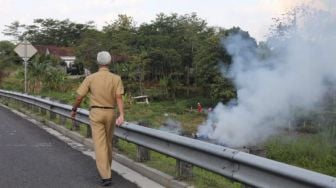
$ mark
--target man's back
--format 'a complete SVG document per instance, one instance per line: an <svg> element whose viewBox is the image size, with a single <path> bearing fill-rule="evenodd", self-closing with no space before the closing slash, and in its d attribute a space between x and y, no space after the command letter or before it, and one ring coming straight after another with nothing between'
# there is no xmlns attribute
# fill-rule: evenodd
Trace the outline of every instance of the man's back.
<svg viewBox="0 0 336 188"><path fill-rule="evenodd" d="M115 106L116 96L116 94L123 94L123 87L120 76L117 75L109 72L108 68L103 67L99 69L99 71L89 76L84 80L82 85L81 86L77 91L79 95L83 96L88 92L90 92L90 106L94 106L113 107Z"/></svg>

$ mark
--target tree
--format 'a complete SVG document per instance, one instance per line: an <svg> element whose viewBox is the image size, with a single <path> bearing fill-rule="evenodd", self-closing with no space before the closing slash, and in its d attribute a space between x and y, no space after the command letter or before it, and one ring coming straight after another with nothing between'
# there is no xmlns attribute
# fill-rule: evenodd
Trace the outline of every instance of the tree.
<svg viewBox="0 0 336 188"><path fill-rule="evenodd" d="M89 30L82 35L75 48L76 57L78 62L82 62L83 63L85 67L89 68L92 72L96 71L98 68L96 61L97 53L102 50L106 50L109 49L107 43L108 40L104 34L104 33L93 29Z"/></svg>
<svg viewBox="0 0 336 188"><path fill-rule="evenodd" d="M195 83L199 88L200 86L204 92L203 95L209 97L214 101L221 101L225 102L228 101L236 96L236 90L232 82L228 76L224 74L223 70L230 66L231 62L232 62L231 57L226 51L222 45L221 41L230 35L236 34L238 33L248 40L255 44L255 49L257 48L257 44L254 38L250 37L248 32L243 31L239 28L232 28L228 30L218 28L218 31L212 30L213 34L209 34L200 47L196 52L195 57Z"/></svg>
<svg viewBox="0 0 336 188"><path fill-rule="evenodd" d="M133 46L135 40L135 36L136 32L134 22L132 18L125 15L119 15L117 19L111 22L104 26L102 32L95 29L91 29L82 34L82 35L76 46L76 53L79 61L83 62L86 67L90 68L91 71L96 71L98 67L97 68L96 61L96 55L98 51L105 50L111 52L113 64L111 66L115 73L122 74L119 68L124 69L129 61L128 59L133 56L136 50Z"/></svg>
<svg viewBox="0 0 336 188"><path fill-rule="evenodd" d="M35 19L32 25L25 25L21 24L17 21L5 26L6 27L3 32L5 35L14 37L17 40L21 41L25 38L33 44L45 45L68 46L74 46L81 36L84 33L88 30L93 28L93 22L89 22L85 24L76 23L71 21L67 19L63 20L47 19Z"/></svg>
<svg viewBox="0 0 336 188"><path fill-rule="evenodd" d="M179 88L187 88L187 96L189 92L189 88L192 84L192 70L194 65L193 61L195 53L208 33L205 21L199 18L194 13L190 15L188 14L180 16L176 14L168 15L161 13L149 24L142 24L139 28L137 34L137 41L136 45L138 49L142 49L147 51L150 59L150 71L148 71L149 76L147 78L157 81L161 81L161 85L167 85L170 83L175 83L169 85L174 86L182 86ZM170 89L171 93L176 89ZM176 93L172 93L172 97Z"/></svg>
<svg viewBox="0 0 336 188"><path fill-rule="evenodd" d="M108 44L110 50L115 54L120 55L124 55L128 56L129 55L136 49L132 48L135 41L136 30L135 23L132 17L130 17L126 15L118 15L118 18L102 28L105 35L109 40L106 42L110 42Z"/></svg>
<svg viewBox="0 0 336 188"><path fill-rule="evenodd" d="M12 36L16 42L24 40L23 39L23 31L25 26L24 24L20 24L19 21L15 21L13 22L9 25L5 25L5 29L1 32L5 35L8 36Z"/></svg>
<svg viewBox="0 0 336 188"><path fill-rule="evenodd" d="M147 53L148 52L143 51L139 54L133 55L130 61L130 65L128 73L129 78L133 81L139 83L135 85L137 85L139 90L138 89L140 95L144 95L145 94L144 89L144 83L146 76L148 73L148 67L151 61Z"/></svg>
<svg viewBox="0 0 336 188"><path fill-rule="evenodd" d="M8 41L0 41L0 85L2 81L7 75L6 70L6 68L11 67L20 63L21 61L21 59L15 54L14 49L15 48L14 44Z"/></svg>
<svg viewBox="0 0 336 188"><path fill-rule="evenodd" d="M220 69L220 62L227 66L231 63L231 58L222 47L221 39L238 32L244 37L250 40L257 45L255 41L248 33L243 31L239 28L234 28L227 30L220 28L208 27L206 21L200 18L195 13L182 15L174 14L167 15L160 12L150 23L143 23L137 28L132 18L125 15L119 15L117 19L104 26L102 31L91 29L82 34L80 39L77 44L76 49L78 60L82 62L93 71L97 70L96 59L97 51L106 50L112 54L113 64L109 67L115 72L122 76L127 90L141 94L145 94L146 91L145 86L150 86L156 89L160 95L171 98L183 96L189 96L191 89L195 89L209 91L199 94L214 100L227 100L235 96L235 90L230 80L221 76ZM267 48L261 48L259 52L266 53Z"/></svg>
<svg viewBox="0 0 336 188"><path fill-rule="evenodd" d="M187 14L180 17L181 26L183 31L182 36L183 34L184 44L184 49L182 53L184 54L183 61L183 65L185 68L185 79L184 83L188 86L190 86L191 82L191 78L195 75L191 75L191 71L194 67L194 58L196 52L200 47L202 44L203 40L209 36L209 30L211 34L211 32L207 26L207 25L206 21L197 17L196 13L192 13L191 15ZM187 92L189 96L189 90Z"/></svg>
<svg viewBox="0 0 336 188"><path fill-rule="evenodd" d="M15 45L12 43L8 41L0 41L0 66L1 64L5 65L9 65L18 63L20 60L17 55L16 55L14 51Z"/></svg>

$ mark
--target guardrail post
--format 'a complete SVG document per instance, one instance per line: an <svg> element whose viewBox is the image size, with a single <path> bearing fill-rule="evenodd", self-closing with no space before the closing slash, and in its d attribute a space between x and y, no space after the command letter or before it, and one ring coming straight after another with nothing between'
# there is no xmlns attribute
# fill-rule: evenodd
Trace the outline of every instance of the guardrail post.
<svg viewBox="0 0 336 188"><path fill-rule="evenodd" d="M19 109L21 108L24 109L26 108L26 103L22 101L19 101L20 106ZM16 100L15 99L12 99L8 101L12 104L14 104L11 102Z"/></svg>
<svg viewBox="0 0 336 188"><path fill-rule="evenodd" d="M32 105L32 112L34 113L38 113L39 111L39 110L38 106L34 105ZM36 96L36 97L41 98L40 96Z"/></svg>
<svg viewBox="0 0 336 188"><path fill-rule="evenodd" d="M77 130L75 131L79 130L79 124L76 120L72 120L72 125L71 130Z"/></svg>
<svg viewBox="0 0 336 188"><path fill-rule="evenodd" d="M32 112L34 109L34 105L27 103L28 111Z"/></svg>
<svg viewBox="0 0 336 188"><path fill-rule="evenodd" d="M40 110L39 109L37 106L33 106L33 112L36 113Z"/></svg>
<svg viewBox="0 0 336 188"><path fill-rule="evenodd" d="M42 108L40 108L40 111L41 115L45 116L46 114L46 109ZM43 96L41 98L45 99L47 98Z"/></svg>
<svg viewBox="0 0 336 188"><path fill-rule="evenodd" d="M44 117L46 114L46 109L42 108L40 108L40 112Z"/></svg>
<svg viewBox="0 0 336 188"><path fill-rule="evenodd" d="M142 146L138 145L136 147L136 161L140 162L144 162L150 160L150 153L148 149ZM149 126L145 123L139 123L140 126L148 127Z"/></svg>
<svg viewBox="0 0 336 188"><path fill-rule="evenodd" d="M66 124L66 120L67 118L65 116L61 115L59 115L59 124L64 126ZM60 102L61 104L65 104L65 102L61 100Z"/></svg>
<svg viewBox="0 0 336 188"><path fill-rule="evenodd" d="M6 103L5 97L1 96L0 97L1 103L7 106Z"/></svg>
<svg viewBox="0 0 336 188"><path fill-rule="evenodd" d="M150 160L150 154L148 149L142 146L137 145L137 150L136 161L140 162L144 162Z"/></svg>
<svg viewBox="0 0 336 188"><path fill-rule="evenodd" d="M66 123L66 117L61 115L59 115L59 124L64 126Z"/></svg>
<svg viewBox="0 0 336 188"><path fill-rule="evenodd" d="M55 113L51 111L49 111L49 116L50 120L56 119L56 113ZM51 101L56 102L58 101L51 100ZM52 106L49 108L52 109Z"/></svg>
<svg viewBox="0 0 336 188"><path fill-rule="evenodd" d="M117 148L118 147L119 139L117 136L113 136L112 142L112 146Z"/></svg>
<svg viewBox="0 0 336 188"><path fill-rule="evenodd" d="M176 175L178 179L188 179L192 178L193 174L192 173L193 165L184 161L177 159L176 160Z"/></svg>
<svg viewBox="0 0 336 188"><path fill-rule="evenodd" d="M85 125L87 126L86 136L87 138L91 138L92 137L92 133L91 128L89 125Z"/></svg>
<svg viewBox="0 0 336 188"><path fill-rule="evenodd" d="M6 100L6 105L9 106L15 104L11 102L15 101L16 100L12 100L12 99L8 97L9 98L6 98L5 102ZM23 107L22 104L22 102L18 102L17 105L17 107Z"/></svg>
<svg viewBox="0 0 336 188"><path fill-rule="evenodd" d="M9 98L5 97L3 97L2 100L3 104L7 106L9 106Z"/></svg>
<svg viewBox="0 0 336 188"><path fill-rule="evenodd" d="M29 104L25 102L22 102L23 106L24 109L25 107L25 110L29 110Z"/></svg>
<svg viewBox="0 0 336 188"><path fill-rule="evenodd" d="M5 103L7 106L11 105L11 101L12 102L10 98L6 98L5 101Z"/></svg>

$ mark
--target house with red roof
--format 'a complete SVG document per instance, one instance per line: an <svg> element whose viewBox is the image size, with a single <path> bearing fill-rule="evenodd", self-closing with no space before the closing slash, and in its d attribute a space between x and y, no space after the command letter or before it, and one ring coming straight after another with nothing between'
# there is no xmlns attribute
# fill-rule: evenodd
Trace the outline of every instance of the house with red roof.
<svg viewBox="0 0 336 188"><path fill-rule="evenodd" d="M52 55L60 59L66 63L68 69L75 62L76 58L74 49L70 47L63 47L48 45L34 45L34 46L37 50L39 54L48 55Z"/></svg>

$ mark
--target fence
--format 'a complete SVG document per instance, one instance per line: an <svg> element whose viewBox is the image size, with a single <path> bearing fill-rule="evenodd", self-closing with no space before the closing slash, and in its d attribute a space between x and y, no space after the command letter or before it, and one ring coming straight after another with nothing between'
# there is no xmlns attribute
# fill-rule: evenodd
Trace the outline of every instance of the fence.
<svg viewBox="0 0 336 188"><path fill-rule="evenodd" d="M202 141L181 136L129 123L125 123L122 127L116 128L115 135L119 138L133 143L137 145L137 157L138 161L144 161L149 160L148 149L153 150L172 157L176 159L179 173L181 176L190 170L190 166L194 165L212 172L216 173L233 180L238 181L251 186L260 187L336 187L336 178L315 172L267 159L225 147L208 143ZM41 98L15 92L0 90L0 97L17 102L22 102L27 105L31 105L31 108L39 108L41 113L50 112L50 118L54 118L55 114L57 114L64 118L70 118L71 106ZM76 121L87 126L89 126L88 111L84 109L79 109L77 113ZM89 127L88 129L87 136L91 135Z"/></svg>

